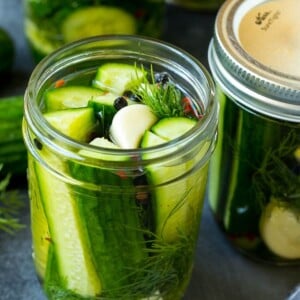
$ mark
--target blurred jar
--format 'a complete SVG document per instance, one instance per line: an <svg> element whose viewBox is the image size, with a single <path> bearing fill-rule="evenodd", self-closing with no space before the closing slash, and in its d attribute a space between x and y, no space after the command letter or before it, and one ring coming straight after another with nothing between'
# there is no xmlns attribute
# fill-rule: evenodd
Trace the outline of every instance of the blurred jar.
<svg viewBox="0 0 300 300"><path fill-rule="evenodd" d="M219 8L224 1L225 0L166 0L167 3L173 5L180 6L188 9L195 10L209 11L216 10Z"/></svg>
<svg viewBox="0 0 300 300"><path fill-rule="evenodd" d="M259 261L274 263L280 265L300 263L300 68L300 38L298 30L300 23L299 15L300 7L300 0L257 1L249 0L227 0L219 11L216 20L214 37L209 49L209 64L218 88L218 96L220 103L219 136L218 145L212 160L209 190L209 201L216 220L232 244L243 253Z"/></svg>
<svg viewBox="0 0 300 300"><path fill-rule="evenodd" d="M164 11L165 4L163 0L133 0L129 1L117 0L67 0L63 1L57 0L24 0L25 10L25 33L31 47L35 60L38 61L45 56L63 45L83 38L97 35L116 34L136 34L154 37L160 37L163 29Z"/></svg>

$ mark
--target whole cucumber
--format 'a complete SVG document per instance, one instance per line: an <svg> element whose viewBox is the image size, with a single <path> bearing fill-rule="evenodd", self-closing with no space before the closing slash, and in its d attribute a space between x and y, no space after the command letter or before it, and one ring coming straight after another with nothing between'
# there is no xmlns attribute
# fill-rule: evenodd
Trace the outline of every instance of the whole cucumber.
<svg viewBox="0 0 300 300"><path fill-rule="evenodd" d="M23 106L23 96L17 95L19 96L12 96L0 99L0 165L4 165L1 173L3 177L4 176L9 173L14 176L25 178L27 166L27 153L25 145L23 141L22 132Z"/></svg>

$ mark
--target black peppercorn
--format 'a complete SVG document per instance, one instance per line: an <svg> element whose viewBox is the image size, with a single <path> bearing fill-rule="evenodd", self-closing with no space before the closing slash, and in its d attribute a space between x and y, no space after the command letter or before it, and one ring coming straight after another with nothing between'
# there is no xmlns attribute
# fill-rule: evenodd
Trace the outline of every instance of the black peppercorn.
<svg viewBox="0 0 300 300"><path fill-rule="evenodd" d="M129 90L125 90L127 91L124 91L123 95L124 97L129 99L129 100L137 102L141 102L141 97L133 92Z"/></svg>
<svg viewBox="0 0 300 300"><path fill-rule="evenodd" d="M114 100L114 104L113 104L116 110L119 110L127 106L128 104L128 103L125 97L123 96L121 96L119 97Z"/></svg>
<svg viewBox="0 0 300 300"><path fill-rule="evenodd" d="M168 73L164 72L160 73L156 73L154 76L155 83L158 83L164 85L168 83L169 81L170 83L170 75Z"/></svg>

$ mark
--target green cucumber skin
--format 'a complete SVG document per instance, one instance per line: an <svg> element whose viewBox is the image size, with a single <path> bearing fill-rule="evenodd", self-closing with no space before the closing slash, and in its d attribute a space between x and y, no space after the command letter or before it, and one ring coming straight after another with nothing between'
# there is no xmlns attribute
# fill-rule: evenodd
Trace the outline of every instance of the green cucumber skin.
<svg viewBox="0 0 300 300"><path fill-rule="evenodd" d="M25 180L27 164L27 151L25 145L23 141L22 130L23 108L24 103L23 100L23 96L10 96L12 97L1 98L0 101L0 164L4 165L3 169L1 170L1 174L5 176L5 174L9 173L19 178L24 177Z"/></svg>
<svg viewBox="0 0 300 300"><path fill-rule="evenodd" d="M53 242L54 251L57 263L57 271L61 280L60 285L63 289L70 290L74 288L83 288L83 286L77 287L74 281L74 274L79 272L77 265L81 264L83 277L82 281L89 282L90 280L90 285L88 293L94 293L98 290L97 275L89 252L87 252L87 240L82 227L78 220L80 214L70 187L65 183L56 178L51 174L41 165L35 162L35 172L40 189L41 197L47 220L52 244ZM73 248L76 256L70 260L69 254L67 249ZM54 185L59 192L50 192ZM75 260L79 261L75 268ZM63 217L61 211L66 211ZM78 258L78 252L80 252L80 258ZM69 238L64 238L67 234ZM69 281L71 281L71 287L70 288ZM70 232L73 232L72 237ZM47 286L47 281L44 286ZM65 277L69 279L66 281Z"/></svg>
<svg viewBox="0 0 300 300"><path fill-rule="evenodd" d="M11 72L13 65L15 57L15 47L14 42L12 38L9 33L5 29L0 27L0 73L1 83L5 82L6 76Z"/></svg>
<svg viewBox="0 0 300 300"><path fill-rule="evenodd" d="M106 191L90 191L79 188L75 188L74 195L80 214L81 222L87 240L88 248L91 254L99 276L101 281L102 293L103 297L112 297L116 299L121 298L126 292L127 287L134 283L136 279L135 272L140 269L140 266L147 256L146 249L146 245L138 212L138 208L135 203L135 193L127 190L133 190L132 178L123 178L109 171L93 167L70 162L69 165L70 174L78 180L82 180L105 187L107 184L114 190Z"/></svg>
<svg viewBox="0 0 300 300"><path fill-rule="evenodd" d="M115 115L116 111L116 110L112 104L112 106L95 102L96 101L89 101L88 106L88 107L92 107L95 113L96 118L99 122L99 132L100 136L108 137L109 135L109 129L112 122L113 116Z"/></svg>
<svg viewBox="0 0 300 300"><path fill-rule="evenodd" d="M193 158L186 161L172 162L157 166L153 165L147 167L147 172L148 182L156 188L151 192L154 215L155 233L165 241L170 243L178 241L181 234L186 235L191 235L191 230L194 226L194 220L200 216L194 217L200 210L198 205L199 197L201 200L204 192L197 188L206 186L207 173L206 168L200 169L198 176L199 181L196 189L192 174L185 175L199 162L197 157L192 156ZM141 143L142 147L149 147L164 143L170 140L178 138L196 125L196 121L185 117L172 117L162 119L152 126L144 136ZM145 158L148 158L146 153Z"/></svg>
<svg viewBox="0 0 300 300"><path fill-rule="evenodd" d="M235 117L238 112L238 107L233 107L227 103L228 101L227 97L218 89L220 104L219 129L217 145L214 153L211 159L210 166L210 175L208 189L208 197L210 205L218 221L222 220L226 202L218 200L224 195L227 195L229 186L225 180L222 180L230 177L232 159L233 161L232 152L232 142L231 137L236 135L236 119Z"/></svg>
<svg viewBox="0 0 300 300"><path fill-rule="evenodd" d="M145 71L133 65L121 63L116 63L106 63L98 67L95 77L93 81L93 87L119 95L122 95L126 90L130 90L139 84L144 80L146 74Z"/></svg>
<svg viewBox="0 0 300 300"><path fill-rule="evenodd" d="M45 144L41 147L36 147L42 162L36 160L34 164L34 173L40 193L40 197L45 213L57 263L57 271L61 279L61 287L86 296L97 296L102 290L101 283L96 270L95 266L88 248L86 235L80 220L80 213L74 193L73 185L65 179L61 179L58 175L59 174L65 178L68 174L68 166L62 157L52 152ZM47 114L47 119L54 126L60 126L63 120L65 123L63 127L59 128L63 134L69 134L71 137L78 133L78 128L81 131L79 141L86 142L90 136L94 117L92 108L76 108ZM51 114L54 119L49 118L49 114Z"/></svg>
<svg viewBox="0 0 300 300"><path fill-rule="evenodd" d="M226 160L232 164L229 167L225 165L223 170L219 175L221 179L218 206L217 211L217 218L220 219L229 235L237 235L258 234L258 222L253 222L259 218L261 212L261 208L255 200L256 197L254 187L251 183L253 175L262 160L264 156L265 132L265 122L260 119L256 120L256 116L244 111L239 108L228 98L225 105L229 107L223 113L227 113L223 118L227 118L229 126L224 127L223 139L224 152L222 152L222 163L225 163Z"/></svg>
<svg viewBox="0 0 300 300"><path fill-rule="evenodd" d="M233 147L231 171L229 178L229 185L223 222L225 227L230 233L238 235L245 233L257 233L257 222L252 222L260 216L260 208L254 200L255 198L254 186L248 183L251 182L251 177L254 171L253 166L257 165L257 161L262 159L263 152L260 148L257 154L255 153L261 143L261 132L245 134L245 130L249 130L247 120L247 114L240 110L239 111L237 117L237 133L234 138Z"/></svg>
<svg viewBox="0 0 300 300"><path fill-rule="evenodd" d="M289 129L284 128L281 123L277 123L269 119L259 117L252 113L245 110L241 110L231 99L227 98L224 111L224 116L220 116L220 120L224 120L223 136L222 140L217 142L222 143L223 150L221 154L221 168L216 176L220 176L220 182L216 199L209 199L218 205L210 205L216 218L230 238L253 236L259 237L258 225L263 206L270 197L270 191L266 189L261 191L262 195L258 195L257 188L254 184L257 172L261 166L267 153L276 148L288 133Z"/></svg>
<svg viewBox="0 0 300 300"><path fill-rule="evenodd" d="M66 42L61 37L62 34L61 29L64 22L67 17L78 9L91 6L101 5L103 1L96 1L97 3L93 0L82 0L76 1L76 5L74 8L74 1L70 0L62 2L55 0L28 0L25 6L25 20L31 20L39 30L41 35L51 47L53 49L60 47ZM161 34L163 23L164 7L165 5L163 0L159 1L155 1L149 0L145 1L135 0L127 1L113 0L109 2L110 6L115 6L123 9L135 17L137 33L148 36L159 37ZM27 33L29 42L35 61L38 62L49 53L45 53L45 49L39 49L41 41L34 41L32 37ZM35 46L37 42L39 46Z"/></svg>
<svg viewBox="0 0 300 300"><path fill-rule="evenodd" d="M63 279L59 275L57 261L53 245L50 245L48 253L47 265L45 277L44 282L45 289L45 293L50 300L94 300L94 297L83 297L70 291L63 287Z"/></svg>
<svg viewBox="0 0 300 300"><path fill-rule="evenodd" d="M47 112L60 110L70 108L86 107L89 101L98 96L102 96L103 92L100 90L95 88L84 86L62 86L64 87L55 88L47 91L45 95L45 108Z"/></svg>

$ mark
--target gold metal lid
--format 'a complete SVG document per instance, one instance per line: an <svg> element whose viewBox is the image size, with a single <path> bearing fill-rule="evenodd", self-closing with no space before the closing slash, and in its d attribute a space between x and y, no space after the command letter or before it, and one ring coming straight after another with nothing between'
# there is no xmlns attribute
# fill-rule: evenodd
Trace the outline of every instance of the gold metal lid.
<svg viewBox="0 0 300 300"><path fill-rule="evenodd" d="M300 25L300 0L275 0L271 1L255 0L227 0L218 12L215 24L215 33L209 49L209 62L211 70L216 81L229 96L240 105L259 113L279 119L294 122L300 122L300 36L298 32Z"/></svg>

